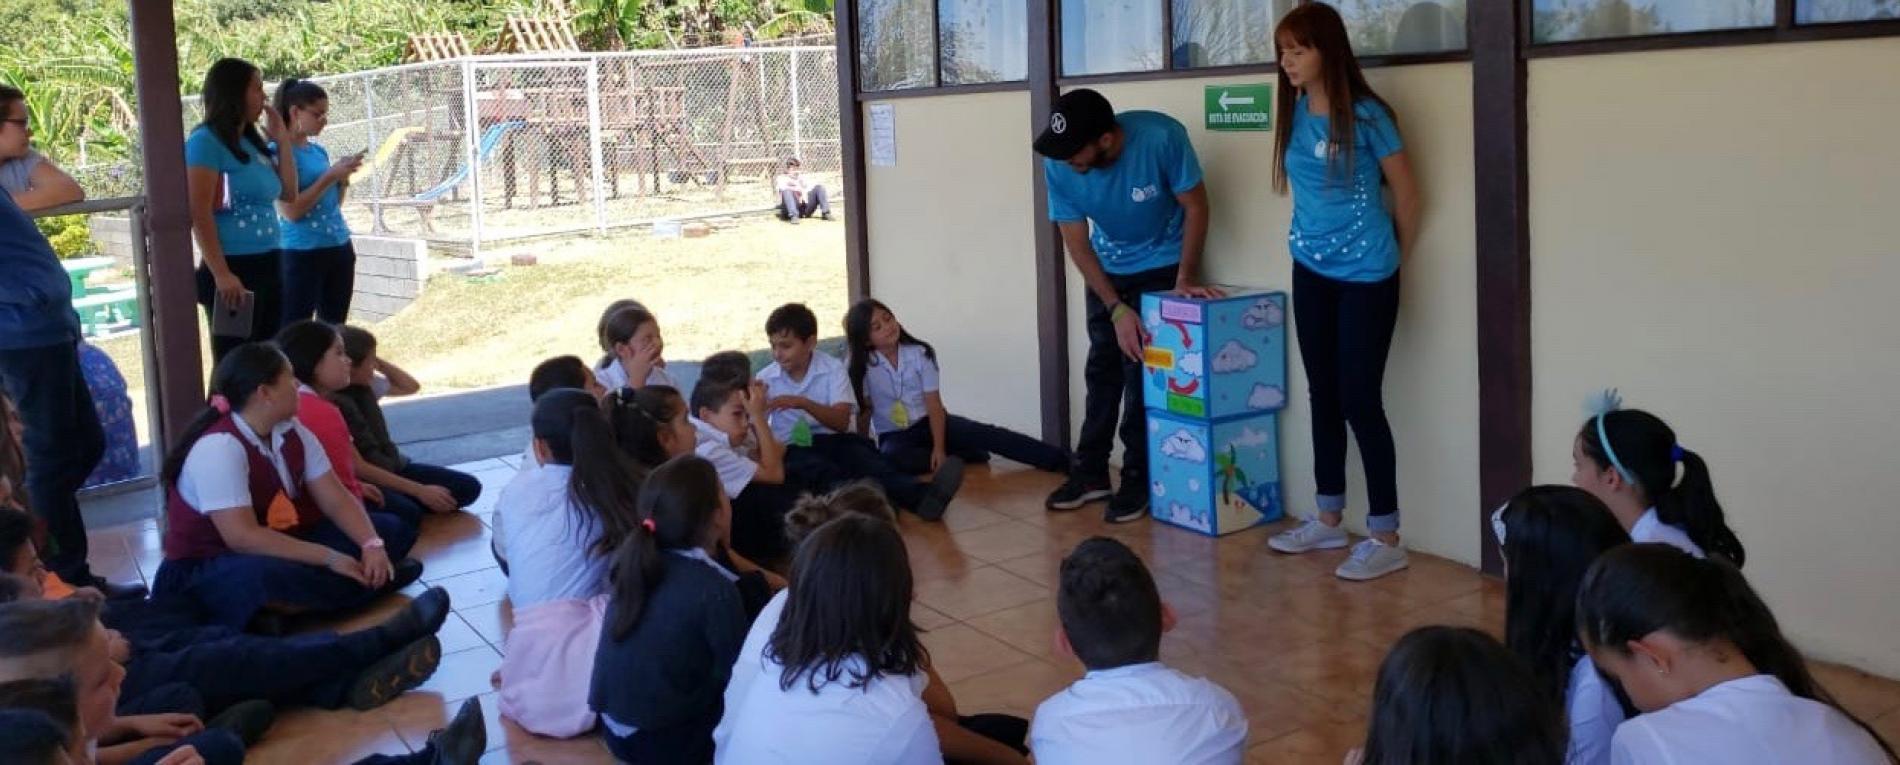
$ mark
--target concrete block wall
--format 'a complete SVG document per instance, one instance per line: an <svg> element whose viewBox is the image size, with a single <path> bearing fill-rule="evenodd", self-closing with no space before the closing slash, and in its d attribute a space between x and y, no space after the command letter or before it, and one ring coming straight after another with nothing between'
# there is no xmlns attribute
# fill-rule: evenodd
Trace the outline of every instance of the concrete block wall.
<svg viewBox="0 0 1900 765"><path fill-rule="evenodd" d="M351 320L372 323L392 316L413 301L419 295L427 276L427 244L423 240L356 235L352 238L357 257Z"/></svg>

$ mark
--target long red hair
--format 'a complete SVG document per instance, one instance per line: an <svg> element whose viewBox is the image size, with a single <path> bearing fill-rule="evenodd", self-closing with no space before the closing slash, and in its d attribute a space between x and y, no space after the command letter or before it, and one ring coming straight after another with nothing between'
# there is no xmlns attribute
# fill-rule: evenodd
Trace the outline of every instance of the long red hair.
<svg viewBox="0 0 1900 765"><path fill-rule="evenodd" d="M1319 2L1306 2L1298 5L1281 19L1274 31L1275 60L1279 62L1282 40L1289 40L1316 51L1320 58L1320 72L1317 84L1327 94L1330 137L1329 164L1337 177L1349 177L1353 166L1356 122L1355 105L1362 100L1369 100L1384 108L1396 123L1396 113L1368 84L1354 53L1342 18L1333 6ZM1273 187L1282 196L1289 190L1284 164L1298 98L1297 90L1282 69L1277 75L1277 92Z"/></svg>

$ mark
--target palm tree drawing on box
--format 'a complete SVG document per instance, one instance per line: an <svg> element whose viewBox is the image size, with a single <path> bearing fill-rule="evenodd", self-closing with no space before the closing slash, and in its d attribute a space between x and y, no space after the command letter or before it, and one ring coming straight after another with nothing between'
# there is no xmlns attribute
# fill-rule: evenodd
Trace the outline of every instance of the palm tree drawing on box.
<svg viewBox="0 0 1900 765"><path fill-rule="evenodd" d="M1238 465L1235 445L1229 444L1226 452L1216 454L1215 460L1219 478L1220 503L1223 507L1229 504L1236 489L1244 491L1250 484L1245 473Z"/></svg>

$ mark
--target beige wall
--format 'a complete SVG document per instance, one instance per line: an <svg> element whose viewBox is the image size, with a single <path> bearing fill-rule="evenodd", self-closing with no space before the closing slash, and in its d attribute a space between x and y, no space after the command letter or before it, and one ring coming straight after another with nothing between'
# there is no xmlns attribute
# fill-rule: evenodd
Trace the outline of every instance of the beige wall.
<svg viewBox="0 0 1900 765"><path fill-rule="evenodd" d="M890 167L867 166L867 222L872 259L869 271L871 294L891 306L908 330L937 348L946 405L953 412L1034 434L1040 433L1030 150L1029 105L1027 92L892 99L896 128L897 165ZM822 322L837 322L843 317L820 317Z"/></svg>
<svg viewBox="0 0 1900 765"><path fill-rule="evenodd" d="M1386 402L1397 440L1404 533L1414 547L1475 565L1479 554L1475 298L1473 251L1471 84L1468 64L1447 64L1370 70L1371 83L1394 107L1428 207L1418 249L1405 266L1401 317L1387 376ZM1209 277L1217 282L1290 290L1290 261L1285 242L1291 202L1271 191L1272 137L1269 133L1207 133L1203 128L1203 87L1209 84L1274 81L1270 75L1114 84L1099 88L1119 110L1150 109L1170 113L1187 126L1204 168L1213 209L1207 254ZM1312 463L1304 378L1295 342L1289 369L1290 406L1281 423L1283 492L1296 515L1313 512ZM1073 417L1079 428L1083 398L1080 361L1086 354L1080 277L1071 269L1070 294ZM1349 466L1349 524L1363 531L1364 487L1355 451Z"/></svg>
<svg viewBox="0 0 1900 765"><path fill-rule="evenodd" d="M1891 411L1900 379L1900 326L1893 303L1900 265L1900 45L1881 39L1537 60L1529 69L1535 455L1538 481L1568 481L1571 445L1588 391L1619 386L1628 404L1657 412L1675 427L1684 446L1705 454L1731 522L1749 551L1746 571L1799 644L1813 653L1891 675L1900 674L1900 554L1899 430Z"/></svg>

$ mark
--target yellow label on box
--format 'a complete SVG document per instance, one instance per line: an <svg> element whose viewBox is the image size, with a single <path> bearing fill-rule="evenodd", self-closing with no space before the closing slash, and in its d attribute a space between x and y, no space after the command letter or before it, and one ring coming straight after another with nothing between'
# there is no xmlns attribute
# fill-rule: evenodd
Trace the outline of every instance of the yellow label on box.
<svg viewBox="0 0 1900 765"><path fill-rule="evenodd" d="M1161 369L1171 369L1175 364L1173 351L1163 347L1149 346L1144 348L1144 366Z"/></svg>

